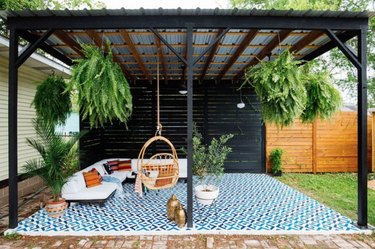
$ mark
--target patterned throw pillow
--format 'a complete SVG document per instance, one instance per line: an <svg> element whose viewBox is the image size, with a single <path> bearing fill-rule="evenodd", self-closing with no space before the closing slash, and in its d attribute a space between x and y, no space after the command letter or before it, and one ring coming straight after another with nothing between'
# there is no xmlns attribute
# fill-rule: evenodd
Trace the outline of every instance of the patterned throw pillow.
<svg viewBox="0 0 375 249"><path fill-rule="evenodd" d="M131 160L120 160L118 163L118 170L121 171L131 171Z"/></svg>
<svg viewBox="0 0 375 249"><path fill-rule="evenodd" d="M100 182L104 181L103 180L102 176L101 175L97 170L96 168L92 168L90 171L90 172L94 172L98 174Z"/></svg>
<svg viewBox="0 0 375 249"><path fill-rule="evenodd" d="M104 169L107 173L109 175L113 173L113 171L108 163L104 163L103 165Z"/></svg>
<svg viewBox="0 0 375 249"><path fill-rule="evenodd" d="M112 160L107 162L111 168L112 171L117 171L118 169L118 165L119 161L117 160Z"/></svg>
<svg viewBox="0 0 375 249"><path fill-rule="evenodd" d="M86 184L87 189L88 188L100 185L103 184L100 181L98 174L95 172L83 172L84 179Z"/></svg>

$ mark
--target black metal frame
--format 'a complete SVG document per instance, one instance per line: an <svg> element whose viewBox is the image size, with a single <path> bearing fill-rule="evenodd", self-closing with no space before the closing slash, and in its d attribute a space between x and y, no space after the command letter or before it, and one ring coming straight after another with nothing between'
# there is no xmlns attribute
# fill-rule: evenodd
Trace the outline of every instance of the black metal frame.
<svg viewBox="0 0 375 249"><path fill-rule="evenodd" d="M296 17L286 16L255 16L183 15L148 15L144 16L121 15L117 16L42 16L20 17L8 17L7 24L10 31L9 68L9 129L9 227L14 228L18 225L17 192L17 106L18 68L36 48L40 48L71 66L72 61L68 58L49 46L44 42L54 30L63 29L109 29L146 28L150 29L175 53L174 49L157 33L156 28L179 28L187 29L187 59L177 55L182 62L187 66L188 110L188 204L188 226L193 227L192 198L192 137L193 107L193 68L195 62L192 57L192 36L193 28L214 28L222 29L228 27L242 29L286 29L309 30L325 30L332 40L329 44L323 46L303 59L311 60L336 46L340 48L349 59L358 68L358 226L367 227L367 118L366 50L366 35L368 24L368 18L346 18L314 17L300 16ZM354 36L358 36L358 58L343 43ZM19 57L18 52L18 42L20 36L31 43L27 50ZM35 36L25 30L49 30L40 38ZM337 36L330 30L345 31L342 35ZM210 47L215 46L213 42Z"/></svg>

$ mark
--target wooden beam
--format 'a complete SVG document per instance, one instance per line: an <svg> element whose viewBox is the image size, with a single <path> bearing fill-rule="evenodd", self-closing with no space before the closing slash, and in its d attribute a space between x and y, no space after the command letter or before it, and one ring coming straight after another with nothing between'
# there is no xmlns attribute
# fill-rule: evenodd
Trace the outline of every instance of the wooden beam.
<svg viewBox="0 0 375 249"><path fill-rule="evenodd" d="M259 52L257 56L250 61L242 70L238 72L234 80L237 80L242 77L246 69L247 68L255 65L259 63L259 61L263 60L267 55L271 54L274 49L293 31L289 30L282 30Z"/></svg>
<svg viewBox="0 0 375 249"><path fill-rule="evenodd" d="M83 57L84 55L82 51L82 49L81 45L77 42L70 36L65 32L61 30L56 30L54 33L55 36L67 45L76 52Z"/></svg>
<svg viewBox="0 0 375 249"><path fill-rule="evenodd" d="M101 47L103 46L104 42L102 42L102 39L99 35L95 30L86 30L87 35L93 40L96 46ZM121 64L121 59L120 61L119 57L114 54L113 55L113 61L119 64L122 70L127 78L133 80L135 79L131 73L126 69L125 65ZM107 52L108 52L109 47L105 45L104 47L104 51Z"/></svg>
<svg viewBox="0 0 375 249"><path fill-rule="evenodd" d="M152 79L148 72L148 71L143 62L136 48L135 47L133 42L130 36L126 30L125 29L121 29L120 32L122 37L125 41L128 46L129 49L132 53L140 68L144 74L147 79L151 82L152 82Z"/></svg>
<svg viewBox="0 0 375 249"><path fill-rule="evenodd" d="M163 73L165 82L169 81L168 80L167 74L167 70L164 57L163 51L161 46L161 42L159 38L156 35L155 38L155 43L158 51L159 61L160 62L161 62L163 69ZM143 64L147 64L149 63L145 63ZM151 63L154 64L156 63Z"/></svg>
<svg viewBox="0 0 375 249"><path fill-rule="evenodd" d="M210 53L207 58L203 69L202 72L201 76L200 76L199 80L203 80L208 69L217 50L219 46L219 42L217 42L211 50ZM220 29L217 34L216 37L218 37L225 31L222 29Z"/></svg>
<svg viewBox="0 0 375 249"><path fill-rule="evenodd" d="M316 31L314 30L309 33L303 38L295 44L289 49L291 53L296 53L304 48L308 47L311 42L312 42L323 35L324 35L324 32L322 31Z"/></svg>
<svg viewBox="0 0 375 249"><path fill-rule="evenodd" d="M217 80L221 80L221 79L235 62L238 58L248 46L251 41L255 38L258 32L258 29L254 29L254 30L249 31L242 41L241 43L229 60L225 67L222 69L217 78Z"/></svg>

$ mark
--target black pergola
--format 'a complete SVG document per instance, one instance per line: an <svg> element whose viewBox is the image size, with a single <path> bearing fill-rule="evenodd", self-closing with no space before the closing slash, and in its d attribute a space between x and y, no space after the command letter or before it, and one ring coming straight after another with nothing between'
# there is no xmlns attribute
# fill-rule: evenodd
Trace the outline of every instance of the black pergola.
<svg viewBox="0 0 375 249"><path fill-rule="evenodd" d="M336 47L340 49L357 69L358 73L358 227L367 228L367 95L366 72L366 37L368 26L368 19L375 14L367 12L299 11L289 10L285 11L273 10L222 10L218 9L206 10L185 10L181 9L167 10L160 9L148 10L142 8L137 10L80 10L76 11L64 10L53 11L49 10L33 11L29 10L15 11L1 11L0 16L6 21L10 36L9 65L9 194L9 227L14 228L18 225L17 162L17 117L18 69L38 47L68 65L73 65L72 60L78 56L82 56L80 44L76 36L82 30L92 39L92 43L100 46L100 34L119 32L125 42L116 46L127 46L128 52L123 53L119 52L113 54L116 62L120 63L126 76L133 81L144 79L150 81L154 80L156 63L150 62L151 66L147 68L145 59L137 51L137 44L133 42L129 33L138 30L154 35L156 44L146 44L158 47L165 46L176 56L177 61L167 61L162 54L158 55L163 67L164 79L168 81L168 64L183 64L182 77L187 79L187 147L188 175L187 194L188 226L193 227L192 141L193 119L193 79L202 81L208 76L208 70L212 70L213 78L218 81L222 80L237 81L241 79L244 69L248 66L253 66L269 55L273 56L273 50L290 37L290 42L284 44L285 48L295 52L302 52L296 58L304 60L311 60ZM225 47L222 39L230 33L237 33L241 37L232 43L233 50L220 55L226 58L221 62L214 62L213 58L219 55L219 47ZM168 31L182 33L186 39L183 45L184 51L177 51L176 46L182 43L171 44L163 33ZM212 38L202 46L202 50L194 55L194 50L197 46L195 40L197 32L213 32ZM250 43L260 35L267 32L271 35L270 39L266 39L259 45ZM357 37L359 51L353 51L344 42ZM30 43L23 51L18 52L18 42L21 37ZM258 52L247 53L243 52L251 46L259 46ZM130 56L135 58L136 67L131 67L126 59ZM301 38L292 40L293 34L301 33ZM65 44L57 44L51 37L57 38ZM212 69L215 64L222 64L216 71ZM245 54L249 58L242 61L238 59ZM198 63L205 65L197 70ZM314 43L321 36L325 38ZM64 46L71 50L64 50Z"/></svg>

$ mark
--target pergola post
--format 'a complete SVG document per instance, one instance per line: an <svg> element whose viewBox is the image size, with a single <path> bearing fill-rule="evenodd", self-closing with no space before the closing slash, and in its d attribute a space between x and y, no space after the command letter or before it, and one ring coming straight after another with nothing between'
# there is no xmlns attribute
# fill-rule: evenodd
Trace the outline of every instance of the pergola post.
<svg viewBox="0 0 375 249"><path fill-rule="evenodd" d="M9 48L9 62L8 83L9 87L8 94L8 149L9 166L8 168L9 176L9 228L13 229L17 227L18 223L18 158L17 153L18 149L17 140L17 124L18 100L17 96L18 90L18 68L16 64L18 57L18 45L19 37L18 33L16 29L10 29L10 33L9 40L10 43Z"/></svg>
<svg viewBox="0 0 375 249"><path fill-rule="evenodd" d="M187 185L187 225L189 228L193 227L193 174L192 170L193 160L193 68L194 64L193 59L193 24L187 24L187 89L188 93L187 100L187 157L187 174L188 178Z"/></svg>
<svg viewBox="0 0 375 249"><path fill-rule="evenodd" d="M367 175L368 171L367 160L367 97L366 66L367 62L366 55L366 39L367 29L366 27L362 27L358 35L358 59L361 66L357 68L358 74L358 226L362 228L367 228L368 217L367 184Z"/></svg>
<svg viewBox="0 0 375 249"><path fill-rule="evenodd" d="M14 28L10 28L9 41L9 77L8 82L9 86L8 99L8 142L9 146L8 151L9 164L8 168L9 176L9 228L16 228L18 224L18 145L17 141L18 135L17 131L18 123L17 119L18 107L18 69L30 56L38 48L45 45L44 41L48 39L53 32L53 29L50 29L43 34L40 38L33 41L19 53L18 50L18 44L20 35L19 31Z"/></svg>

